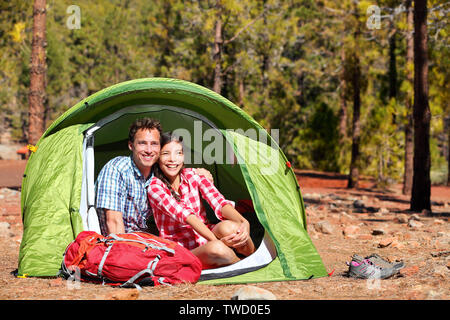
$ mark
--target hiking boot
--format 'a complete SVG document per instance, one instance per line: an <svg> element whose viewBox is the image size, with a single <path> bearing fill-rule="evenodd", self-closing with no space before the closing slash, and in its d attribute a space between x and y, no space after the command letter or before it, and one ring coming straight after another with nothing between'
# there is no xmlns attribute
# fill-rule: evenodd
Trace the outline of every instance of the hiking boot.
<svg viewBox="0 0 450 320"><path fill-rule="evenodd" d="M367 258L368 259L376 265L386 268L392 267L398 270L402 269L404 266L404 262L402 261L397 261L392 263L384 259L378 255L376 254L372 254L365 258Z"/></svg>
<svg viewBox="0 0 450 320"><path fill-rule="evenodd" d="M376 265L368 259L365 259L360 262L352 260L349 264L348 276L356 278L365 279L385 279L390 277L396 274L399 271L393 267L388 268L384 268Z"/></svg>
<svg viewBox="0 0 450 320"><path fill-rule="evenodd" d="M377 266L384 268L394 268L398 270L402 269L404 267L404 263L403 261L392 263L384 259L377 254L372 254L364 258L356 254L354 254L352 258L352 261L356 261L356 262L360 263L365 259L367 259Z"/></svg>

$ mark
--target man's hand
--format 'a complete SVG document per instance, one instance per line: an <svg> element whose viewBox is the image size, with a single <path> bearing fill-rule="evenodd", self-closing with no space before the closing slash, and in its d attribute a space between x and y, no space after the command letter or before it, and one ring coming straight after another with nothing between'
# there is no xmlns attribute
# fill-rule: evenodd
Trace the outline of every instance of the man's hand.
<svg viewBox="0 0 450 320"><path fill-rule="evenodd" d="M195 171L195 173L199 175L205 176L205 178L209 180L212 183L214 183L214 180L212 174L207 170L203 168L197 168L193 170Z"/></svg>

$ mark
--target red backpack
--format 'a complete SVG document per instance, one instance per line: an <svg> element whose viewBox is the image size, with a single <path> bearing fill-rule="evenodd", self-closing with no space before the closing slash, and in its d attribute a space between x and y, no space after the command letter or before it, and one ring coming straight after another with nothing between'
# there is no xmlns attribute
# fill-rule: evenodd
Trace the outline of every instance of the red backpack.
<svg viewBox="0 0 450 320"><path fill-rule="evenodd" d="M144 232L138 232L119 234L111 234L106 237L92 231L83 231L68 246L63 256L61 271L64 277L69 278L77 274L81 278L77 280L129 287L148 285L175 284L185 282L196 283L200 277L202 265L199 259L188 250L175 242Z"/></svg>

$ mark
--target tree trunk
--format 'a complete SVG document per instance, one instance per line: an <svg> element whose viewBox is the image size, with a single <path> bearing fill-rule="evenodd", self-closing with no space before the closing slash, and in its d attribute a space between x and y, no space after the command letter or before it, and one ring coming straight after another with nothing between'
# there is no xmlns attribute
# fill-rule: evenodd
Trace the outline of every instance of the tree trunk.
<svg viewBox="0 0 450 320"><path fill-rule="evenodd" d="M354 36L355 45L352 59L353 67L352 81L353 91L353 98L352 143L351 161L350 168L350 173L348 179L348 188L357 188L359 183L359 176L360 154L359 148L360 140L360 109L361 105L360 94L360 88L361 68L359 58L359 46L358 44L360 32L359 16L357 7L355 5L355 17L357 24Z"/></svg>
<svg viewBox="0 0 450 320"><path fill-rule="evenodd" d="M450 186L450 121L448 121L449 125L447 127L448 136L447 149L447 157L448 169L447 182L447 186Z"/></svg>
<svg viewBox="0 0 450 320"><path fill-rule="evenodd" d="M340 78L340 92L339 94L340 98L339 121L339 139L341 146L342 146L347 136L347 106L346 95L347 85L345 75L346 70L345 59L346 61L345 54L345 48L342 44L341 51L341 64L342 68Z"/></svg>
<svg viewBox="0 0 450 320"><path fill-rule="evenodd" d="M45 49L46 45L46 0L35 0L33 7L33 28L32 43L31 58L30 75L29 104L29 112L28 135L27 139L29 144L35 145L45 130L45 107L46 95L45 91L46 85L46 73L47 69L46 60L46 54Z"/></svg>
<svg viewBox="0 0 450 320"><path fill-rule="evenodd" d="M427 5L426 0L415 0L414 3L414 110L413 114L414 118L414 171L411 201L411 211L431 210L430 198L431 190L430 171L431 163L429 139L430 137L430 124L431 114L428 101L428 76L427 31Z"/></svg>
<svg viewBox="0 0 450 320"><path fill-rule="evenodd" d="M305 95L304 96L305 88L305 73L303 72L298 72L300 73L295 76L296 78L298 88L295 94L295 98L297 103L300 107L304 107L306 106Z"/></svg>
<svg viewBox="0 0 450 320"><path fill-rule="evenodd" d="M158 67L155 73L155 77L166 77L167 73L162 72L163 69L167 70L169 65L167 59L171 54L172 49L172 45L170 39L165 38L167 39L163 39L162 50L160 58L158 63ZM167 35L169 36L174 33L170 25L171 13L172 6L170 2L163 2L163 9L164 15L160 22L162 26L163 26L165 30Z"/></svg>
<svg viewBox="0 0 450 320"><path fill-rule="evenodd" d="M396 32L395 26L392 26L393 29L390 34L389 41L389 99L397 99L397 79L396 56L396 36L397 30ZM396 125L396 120L397 122L395 111L392 115L392 123Z"/></svg>
<svg viewBox="0 0 450 320"><path fill-rule="evenodd" d="M264 92L264 94L266 94L269 83L269 79L268 75L270 64L270 59L269 52L268 48L270 48L270 46L265 46L266 50L263 49L261 63L262 61L261 70L261 81ZM268 31L263 33L261 40L266 43L270 43L269 41L269 37L270 31ZM264 12L262 16L264 25L267 26L267 14ZM267 0L263 0L262 2L264 8L267 4Z"/></svg>
<svg viewBox="0 0 450 320"><path fill-rule="evenodd" d="M396 98L397 96L397 77L396 60L396 56L395 52L396 48L396 30L393 30L391 37L389 39L389 98Z"/></svg>
<svg viewBox="0 0 450 320"><path fill-rule="evenodd" d="M352 79L353 91L353 118L352 125L353 123L352 132L352 150L351 155L350 174L348 180L348 188L357 188L359 181L359 162L360 154L359 150L360 138L360 76L360 68L359 57L357 52L355 52L353 61L354 67Z"/></svg>
<svg viewBox="0 0 450 320"><path fill-rule="evenodd" d="M242 108L244 108L244 104L245 90L244 80L242 76L241 76L239 80L239 106Z"/></svg>
<svg viewBox="0 0 450 320"><path fill-rule="evenodd" d="M406 118L407 116L407 122L405 126L405 154L404 177L402 193L409 196L411 194L413 178L413 154L414 150L413 137L413 119L412 115L413 105L413 98L408 91L405 103L407 111ZM406 0L407 16L407 22L408 28L406 40L407 40L406 67L406 77L408 82L413 86L414 78L413 72L414 54L414 43L413 32L414 24L413 9L411 4L411 0Z"/></svg>
<svg viewBox="0 0 450 320"><path fill-rule="evenodd" d="M214 81L213 90L218 93L221 94L222 87L223 83L222 74L222 58L223 42L222 29L221 8L220 1L218 1L217 8L217 17L215 29L214 52L214 56L213 56L215 64L214 75Z"/></svg>

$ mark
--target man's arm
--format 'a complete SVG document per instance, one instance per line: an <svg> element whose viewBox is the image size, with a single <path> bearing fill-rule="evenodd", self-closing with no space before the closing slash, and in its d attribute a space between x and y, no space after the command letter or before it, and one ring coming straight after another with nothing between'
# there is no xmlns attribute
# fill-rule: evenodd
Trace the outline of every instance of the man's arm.
<svg viewBox="0 0 450 320"><path fill-rule="evenodd" d="M125 229L123 221L123 216L122 212L111 210L109 210L105 209L107 230L108 234L115 233L113 234L125 233Z"/></svg>
<svg viewBox="0 0 450 320"><path fill-rule="evenodd" d="M102 208L102 232L106 232L107 234L114 233L124 233L125 231L123 216L125 205L126 186L123 180L121 172L117 168L113 159L106 164L99 173L96 184L96 208Z"/></svg>

